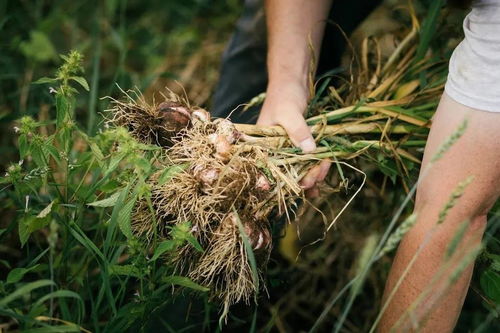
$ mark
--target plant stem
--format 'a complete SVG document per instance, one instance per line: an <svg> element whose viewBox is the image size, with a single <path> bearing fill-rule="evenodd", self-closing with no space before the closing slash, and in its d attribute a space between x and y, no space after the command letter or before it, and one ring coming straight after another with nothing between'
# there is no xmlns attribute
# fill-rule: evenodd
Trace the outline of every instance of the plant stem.
<svg viewBox="0 0 500 333"><path fill-rule="evenodd" d="M100 64L100 60L102 48L102 44L100 36L101 31L100 24L100 7L99 5L96 11L96 16L95 20L93 33L94 47L95 50L93 54L92 75L90 88L89 101L88 115L87 126L87 134L91 135L94 131L95 123L96 119L96 105L99 82L100 70L99 72Z"/></svg>
<svg viewBox="0 0 500 333"><path fill-rule="evenodd" d="M314 136L320 133L324 136L333 135L365 134L368 133L381 133L384 125L376 122L368 123L349 122L349 123L330 125L323 126L318 124L311 127L311 131ZM241 132L248 135L252 135L272 137L288 136L284 128L280 126L264 126L248 124L234 124L236 129ZM406 125L396 125L392 127L390 132L394 134L409 134L415 129Z"/></svg>

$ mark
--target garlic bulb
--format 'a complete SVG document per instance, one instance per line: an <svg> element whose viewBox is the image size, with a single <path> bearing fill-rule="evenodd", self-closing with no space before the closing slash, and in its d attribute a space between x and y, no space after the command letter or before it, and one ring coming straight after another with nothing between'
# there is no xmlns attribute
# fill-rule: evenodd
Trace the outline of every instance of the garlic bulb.
<svg viewBox="0 0 500 333"><path fill-rule="evenodd" d="M225 137L226 136L218 135L216 139L215 140L215 144L214 144L216 152L214 156L221 161L225 163L229 161L230 160L232 147L231 145Z"/></svg>
<svg viewBox="0 0 500 333"><path fill-rule="evenodd" d="M219 170L218 170L214 168L206 168L196 172L196 178L205 186L210 186L214 184L217 180L219 176Z"/></svg>
<svg viewBox="0 0 500 333"><path fill-rule="evenodd" d="M210 121L210 116L209 112L203 109L199 108L197 109L196 109L191 113L193 125L196 125L206 123Z"/></svg>
<svg viewBox="0 0 500 333"><path fill-rule="evenodd" d="M261 174L259 174L258 178L257 176L255 187L259 190L265 192L269 191L271 189L271 185L269 181L265 175Z"/></svg>
<svg viewBox="0 0 500 333"><path fill-rule="evenodd" d="M217 125L217 133L224 136L229 143L233 144L238 140L241 135L242 134L238 131L237 131L234 125L230 120L226 119L216 119L213 123Z"/></svg>

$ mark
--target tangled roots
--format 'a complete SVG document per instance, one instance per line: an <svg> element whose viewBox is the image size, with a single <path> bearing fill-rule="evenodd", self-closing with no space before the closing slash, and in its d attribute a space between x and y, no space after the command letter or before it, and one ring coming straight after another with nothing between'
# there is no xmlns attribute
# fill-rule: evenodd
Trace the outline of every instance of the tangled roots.
<svg viewBox="0 0 500 333"><path fill-rule="evenodd" d="M285 173L297 171L281 169L272 163L270 157L272 151L268 148L246 142L229 120L219 119L212 121L205 110L191 107L188 103L175 96L157 105L150 106L140 97L137 102L130 98L126 102L113 100L112 117L108 119L108 124L125 127L140 142L164 146L164 156L160 162L162 167L150 178L152 208L144 201L140 201L135 207L132 224L133 232L149 244L155 236L170 240L172 228L189 223L189 232L203 249L200 253L191 242L185 242L166 258L178 271L200 284L210 288L212 298L222 300L226 309L232 304L241 301L248 302L258 291L260 280L272 247L271 226L267 219L272 212L283 213L298 200L296 180ZM249 259L249 251L253 251L258 268L257 275L252 271Z"/></svg>

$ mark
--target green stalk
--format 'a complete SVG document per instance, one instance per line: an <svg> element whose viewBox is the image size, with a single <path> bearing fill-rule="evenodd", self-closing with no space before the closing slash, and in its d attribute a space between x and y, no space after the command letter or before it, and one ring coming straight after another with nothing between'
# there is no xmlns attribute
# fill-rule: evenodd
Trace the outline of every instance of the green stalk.
<svg viewBox="0 0 500 333"><path fill-rule="evenodd" d="M90 86L89 103L87 125L87 134L89 135L93 134L95 126L96 118L96 106L99 83L100 73L99 71L100 67L100 60L102 49L102 44L100 36L101 35L100 20L101 15L100 14L101 10L99 6L96 11L96 17L94 23L94 27L92 35L92 39L94 40L94 47L91 84Z"/></svg>

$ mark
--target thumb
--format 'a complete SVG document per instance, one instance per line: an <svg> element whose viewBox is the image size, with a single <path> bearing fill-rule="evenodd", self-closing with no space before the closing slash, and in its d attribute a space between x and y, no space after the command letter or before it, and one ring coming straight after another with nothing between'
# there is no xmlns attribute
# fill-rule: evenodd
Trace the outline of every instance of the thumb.
<svg viewBox="0 0 500 333"><path fill-rule="evenodd" d="M293 144L298 147L302 149L302 151L306 153L314 151L316 149L316 145L311 133L310 129L307 124L302 114L298 113L289 113L285 118L280 121L280 125L285 129Z"/></svg>

